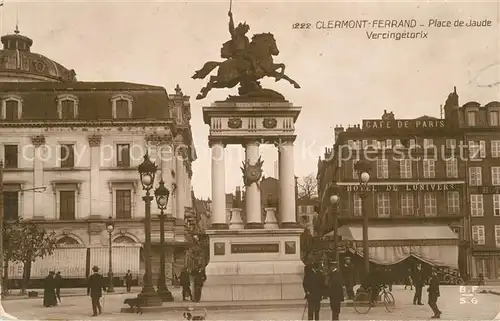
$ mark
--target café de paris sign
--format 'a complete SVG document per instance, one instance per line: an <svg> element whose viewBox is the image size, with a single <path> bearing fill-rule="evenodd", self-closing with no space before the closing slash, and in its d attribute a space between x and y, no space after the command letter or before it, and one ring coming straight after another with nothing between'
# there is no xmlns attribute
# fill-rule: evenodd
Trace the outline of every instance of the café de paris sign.
<svg viewBox="0 0 500 321"><path fill-rule="evenodd" d="M358 184L344 185L347 192L371 191L376 192L401 192L424 191L428 192L441 191L452 191L457 190L457 183L420 183L416 184L410 183L408 184L402 184L373 185L369 185L365 187L362 187Z"/></svg>

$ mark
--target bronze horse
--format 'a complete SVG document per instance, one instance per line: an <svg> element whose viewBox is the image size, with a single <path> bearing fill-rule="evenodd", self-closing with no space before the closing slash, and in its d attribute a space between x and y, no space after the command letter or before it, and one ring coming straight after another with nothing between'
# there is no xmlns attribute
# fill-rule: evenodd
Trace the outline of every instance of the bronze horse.
<svg viewBox="0 0 500 321"><path fill-rule="evenodd" d="M218 66L217 75L210 77L206 86L201 89L200 94L198 94L197 99L204 99L212 88L232 88L239 84L243 87L253 87L249 90L256 90L261 89L258 80L265 77L273 77L277 81L285 79L296 88L300 88L298 83L284 74L285 70L285 65L281 63L275 64L272 56L277 56L279 53L273 34L270 33L254 34L249 45L248 54L255 58L256 64L256 71L252 70L251 62L243 59L229 59L222 62L209 61L199 70L194 73L193 79L203 79ZM280 72L276 71L281 68Z"/></svg>

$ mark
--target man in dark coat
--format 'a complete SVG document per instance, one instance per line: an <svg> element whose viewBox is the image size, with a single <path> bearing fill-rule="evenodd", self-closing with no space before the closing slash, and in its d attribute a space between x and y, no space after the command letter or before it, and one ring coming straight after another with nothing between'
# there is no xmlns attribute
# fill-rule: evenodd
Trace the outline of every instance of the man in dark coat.
<svg viewBox="0 0 500 321"><path fill-rule="evenodd" d="M60 292L62 284L62 277L60 271L58 271L55 276L54 278L55 284L55 290L56 298L58 299L59 303L61 303L61 299Z"/></svg>
<svg viewBox="0 0 500 321"><path fill-rule="evenodd" d="M127 292L131 292L132 280L132 275L130 270L128 270L124 278L125 283Z"/></svg>
<svg viewBox="0 0 500 321"><path fill-rule="evenodd" d="M355 284L354 283L354 267L351 262L351 258L346 256L345 261L343 268L343 282L346 289L347 296L350 300L354 299L354 293L353 288Z"/></svg>
<svg viewBox="0 0 500 321"><path fill-rule="evenodd" d="M324 279L323 274L320 269L320 265L317 261L316 263L306 265L304 269L304 273L303 286L305 293L305 298L307 299L308 313L308 320L319 320L319 315L323 293L324 287Z"/></svg>
<svg viewBox="0 0 500 321"><path fill-rule="evenodd" d="M425 283L425 277L424 275L420 264L418 264L415 271L412 279L413 279L415 290L415 292L413 300L413 304L416 305L423 305L422 300L422 290Z"/></svg>
<svg viewBox="0 0 500 321"><path fill-rule="evenodd" d="M93 316L97 316L98 314L102 314L102 308L100 303L100 299L103 293L106 289L105 284L105 280L101 274L99 274L99 269L96 265L92 269L94 273L88 278L87 295L90 295L92 302Z"/></svg>
<svg viewBox="0 0 500 321"><path fill-rule="evenodd" d="M341 304L344 300L344 294L343 290L342 279L339 271L336 262L330 264L331 270L329 274L328 281L328 285L327 290L330 302L330 305L332 313L332 320L339 320L339 316L341 308Z"/></svg>
<svg viewBox="0 0 500 321"><path fill-rule="evenodd" d="M184 302L188 296L190 300L193 300L192 291L191 293L190 284L190 276L188 272L187 268L184 268L181 273L179 278L180 284L182 288L182 294L183 300Z"/></svg>
<svg viewBox="0 0 500 321"><path fill-rule="evenodd" d="M45 278L44 283L44 295L43 306L46 307L52 307L57 306L57 300L55 291L56 283L55 285L54 274L56 274L52 271L50 271L48 276Z"/></svg>
<svg viewBox="0 0 500 321"><path fill-rule="evenodd" d="M200 267L198 267L193 271L194 283L194 302L199 302L201 299L202 289L203 285L207 278L205 272L204 268Z"/></svg>
<svg viewBox="0 0 500 321"><path fill-rule="evenodd" d="M431 318L435 319L435 318L439 319L442 313L439 309L437 305L437 301L439 296L440 296L439 283L439 279L435 270L433 268L432 274L427 291L428 291L428 303L431 308L432 309L434 314Z"/></svg>

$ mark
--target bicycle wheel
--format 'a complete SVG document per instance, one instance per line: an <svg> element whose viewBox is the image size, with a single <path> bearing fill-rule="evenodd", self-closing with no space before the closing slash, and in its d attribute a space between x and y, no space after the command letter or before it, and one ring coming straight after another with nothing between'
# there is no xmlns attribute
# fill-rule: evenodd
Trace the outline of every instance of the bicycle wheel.
<svg viewBox="0 0 500 321"><path fill-rule="evenodd" d="M389 292L384 292L383 296L383 300L385 307L388 312L392 312L395 308L395 300L393 295Z"/></svg>
<svg viewBox="0 0 500 321"><path fill-rule="evenodd" d="M366 292L362 291L362 292L357 293L353 301L354 308L358 314L366 314L370 311L371 307L370 300L370 294Z"/></svg>

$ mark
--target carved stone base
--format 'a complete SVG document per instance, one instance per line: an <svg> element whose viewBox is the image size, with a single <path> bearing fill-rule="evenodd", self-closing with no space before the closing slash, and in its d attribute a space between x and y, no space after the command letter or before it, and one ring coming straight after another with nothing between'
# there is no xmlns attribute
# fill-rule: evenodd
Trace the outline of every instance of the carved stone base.
<svg viewBox="0 0 500 321"><path fill-rule="evenodd" d="M150 287L143 287L141 293L137 296L144 300L144 305L142 306L148 307L162 306L162 301L161 299L156 292L153 287L149 288Z"/></svg>
<svg viewBox="0 0 500 321"><path fill-rule="evenodd" d="M294 222L284 222L280 224L280 228L288 229L291 228L298 228L300 227L298 223Z"/></svg>
<svg viewBox="0 0 500 321"><path fill-rule="evenodd" d="M210 225L210 229L217 230L222 230L229 229L229 225L225 223L214 223Z"/></svg>
<svg viewBox="0 0 500 321"><path fill-rule="evenodd" d="M274 101L286 101L283 95L273 90L269 89L260 89L252 91L245 94L241 94L238 96L229 96L226 101L249 102L256 102L263 101L267 102Z"/></svg>
<svg viewBox="0 0 500 321"><path fill-rule="evenodd" d="M246 223L245 225L245 229L262 229L264 228L264 224L262 223Z"/></svg>
<svg viewBox="0 0 500 321"><path fill-rule="evenodd" d="M166 285L160 285L158 288L157 293L161 300L161 301L166 302L173 302L174 300L172 293L169 290Z"/></svg>

